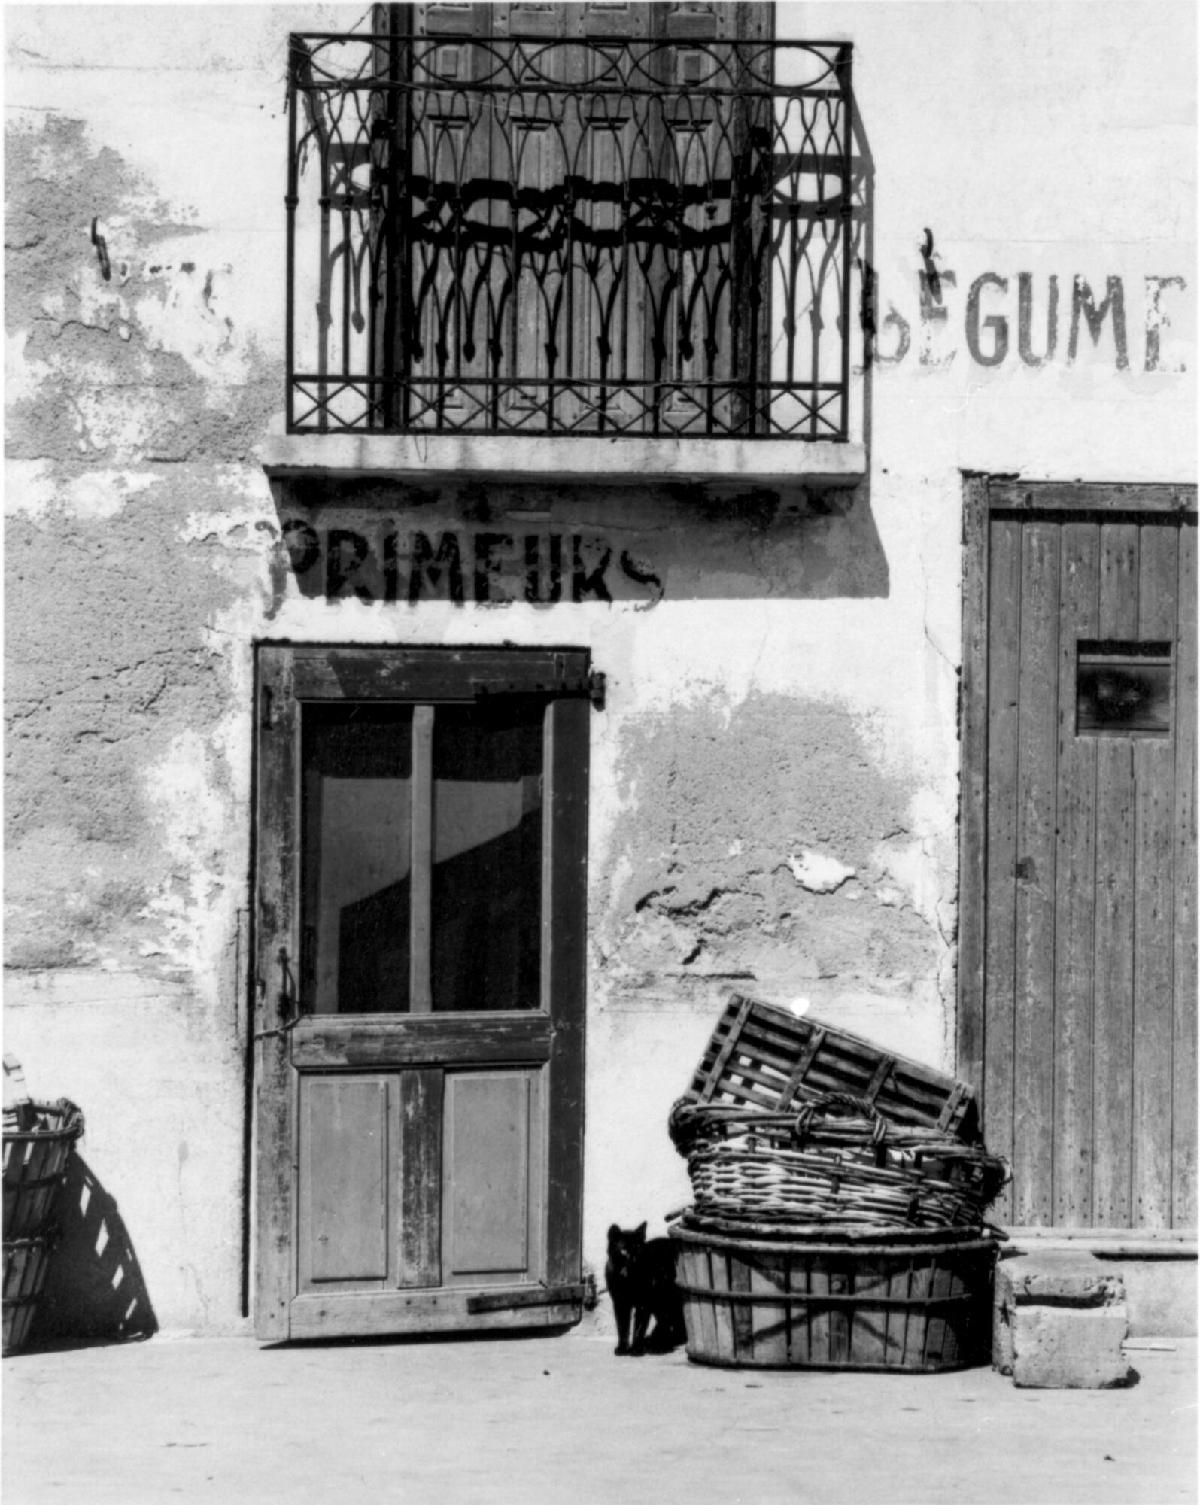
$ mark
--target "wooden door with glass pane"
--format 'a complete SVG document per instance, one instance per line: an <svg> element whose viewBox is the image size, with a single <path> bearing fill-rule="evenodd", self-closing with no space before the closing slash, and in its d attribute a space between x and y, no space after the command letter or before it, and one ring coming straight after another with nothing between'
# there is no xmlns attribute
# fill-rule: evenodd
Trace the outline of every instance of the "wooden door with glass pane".
<svg viewBox="0 0 1200 1505"><path fill-rule="evenodd" d="M266 1339L562 1324L578 1319L582 1295L580 1238L586 830L589 698L587 654L576 650L369 649L263 646L258 659L258 817L256 865L256 1092L257 1222L256 1331Z"/></svg>

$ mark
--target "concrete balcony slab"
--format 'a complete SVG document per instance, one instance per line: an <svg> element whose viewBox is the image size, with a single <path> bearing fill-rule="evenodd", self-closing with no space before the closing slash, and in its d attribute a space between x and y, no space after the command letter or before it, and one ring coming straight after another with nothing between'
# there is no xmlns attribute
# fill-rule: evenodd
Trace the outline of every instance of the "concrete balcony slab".
<svg viewBox="0 0 1200 1505"><path fill-rule="evenodd" d="M608 437L354 433L273 435L260 446L260 458L269 475L280 478L329 476L428 481L453 478L568 485L692 484L716 494L767 488L783 493L795 488L852 486L866 475L866 452L862 444L815 441L660 438L627 435Z"/></svg>

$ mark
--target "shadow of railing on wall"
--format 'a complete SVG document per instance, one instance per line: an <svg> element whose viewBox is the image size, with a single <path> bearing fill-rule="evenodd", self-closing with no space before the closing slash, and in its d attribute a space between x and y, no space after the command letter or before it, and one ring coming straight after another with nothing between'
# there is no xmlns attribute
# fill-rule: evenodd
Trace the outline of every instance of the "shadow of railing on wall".
<svg viewBox="0 0 1200 1505"><path fill-rule="evenodd" d="M57 1234L28 1347L64 1347L76 1342L119 1342L150 1337L158 1326L137 1257L116 1200L103 1186L81 1155L71 1152L55 1208Z"/></svg>

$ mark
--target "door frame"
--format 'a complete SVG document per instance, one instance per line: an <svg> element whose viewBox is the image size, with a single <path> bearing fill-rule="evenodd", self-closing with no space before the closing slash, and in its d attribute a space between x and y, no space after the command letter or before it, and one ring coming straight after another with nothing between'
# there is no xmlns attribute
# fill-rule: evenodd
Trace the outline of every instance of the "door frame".
<svg viewBox="0 0 1200 1505"><path fill-rule="evenodd" d="M319 1298L297 1300L298 1057L322 1017L300 1013L299 979L301 874L299 829L284 830L272 811L300 808L300 706L306 701L367 698L460 703L482 690L547 694L552 705L546 749L549 873L542 931L553 938L543 993L553 1010L520 1016L519 1029L530 1036L529 1060L547 1060L544 1233L545 1264L541 1285L513 1290L400 1289L387 1294L388 1331L563 1325L579 1319L583 1291L581 1262L585 1047L589 718L602 680L591 673L589 651L577 648L482 648L301 644L265 640L254 643L255 785L251 924L252 992L251 1250L254 1326L263 1342L344 1334L344 1329L323 1333ZM479 1031L481 1061L488 1058L489 1015L459 1015L461 1031ZM420 1016L397 1015L384 1028L419 1045ZM266 955L269 936L286 938L276 955Z"/></svg>
<svg viewBox="0 0 1200 1505"><path fill-rule="evenodd" d="M956 1073L976 1087L985 1134L987 1105L984 1097L985 981L987 942L988 717L990 524L995 512L1061 515L1085 513L1102 519L1106 514L1194 517L1197 511L1197 488L1193 484L1026 481L1016 477L964 471L963 635L959 711L960 765L958 948L956 1007ZM1175 1238L1181 1230L1143 1231L1140 1237ZM1192 918L1195 914L1195 874L1191 890Z"/></svg>

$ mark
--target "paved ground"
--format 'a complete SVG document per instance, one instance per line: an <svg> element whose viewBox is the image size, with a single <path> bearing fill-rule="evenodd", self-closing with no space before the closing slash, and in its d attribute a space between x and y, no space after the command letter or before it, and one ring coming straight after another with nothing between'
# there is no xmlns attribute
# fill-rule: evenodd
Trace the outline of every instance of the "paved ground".
<svg viewBox="0 0 1200 1505"><path fill-rule="evenodd" d="M1022 1392L988 1369L924 1377L704 1369L677 1355L618 1360L601 1340L571 1337L260 1348L252 1339L180 1339L17 1356L4 1360L4 1505L153 1505L178 1499L220 1502L398 1502L402 1505L779 1505L1162 1505L1196 1498L1196 1341L1180 1340L1173 1351L1130 1354L1142 1378L1131 1390L1099 1392Z"/></svg>

